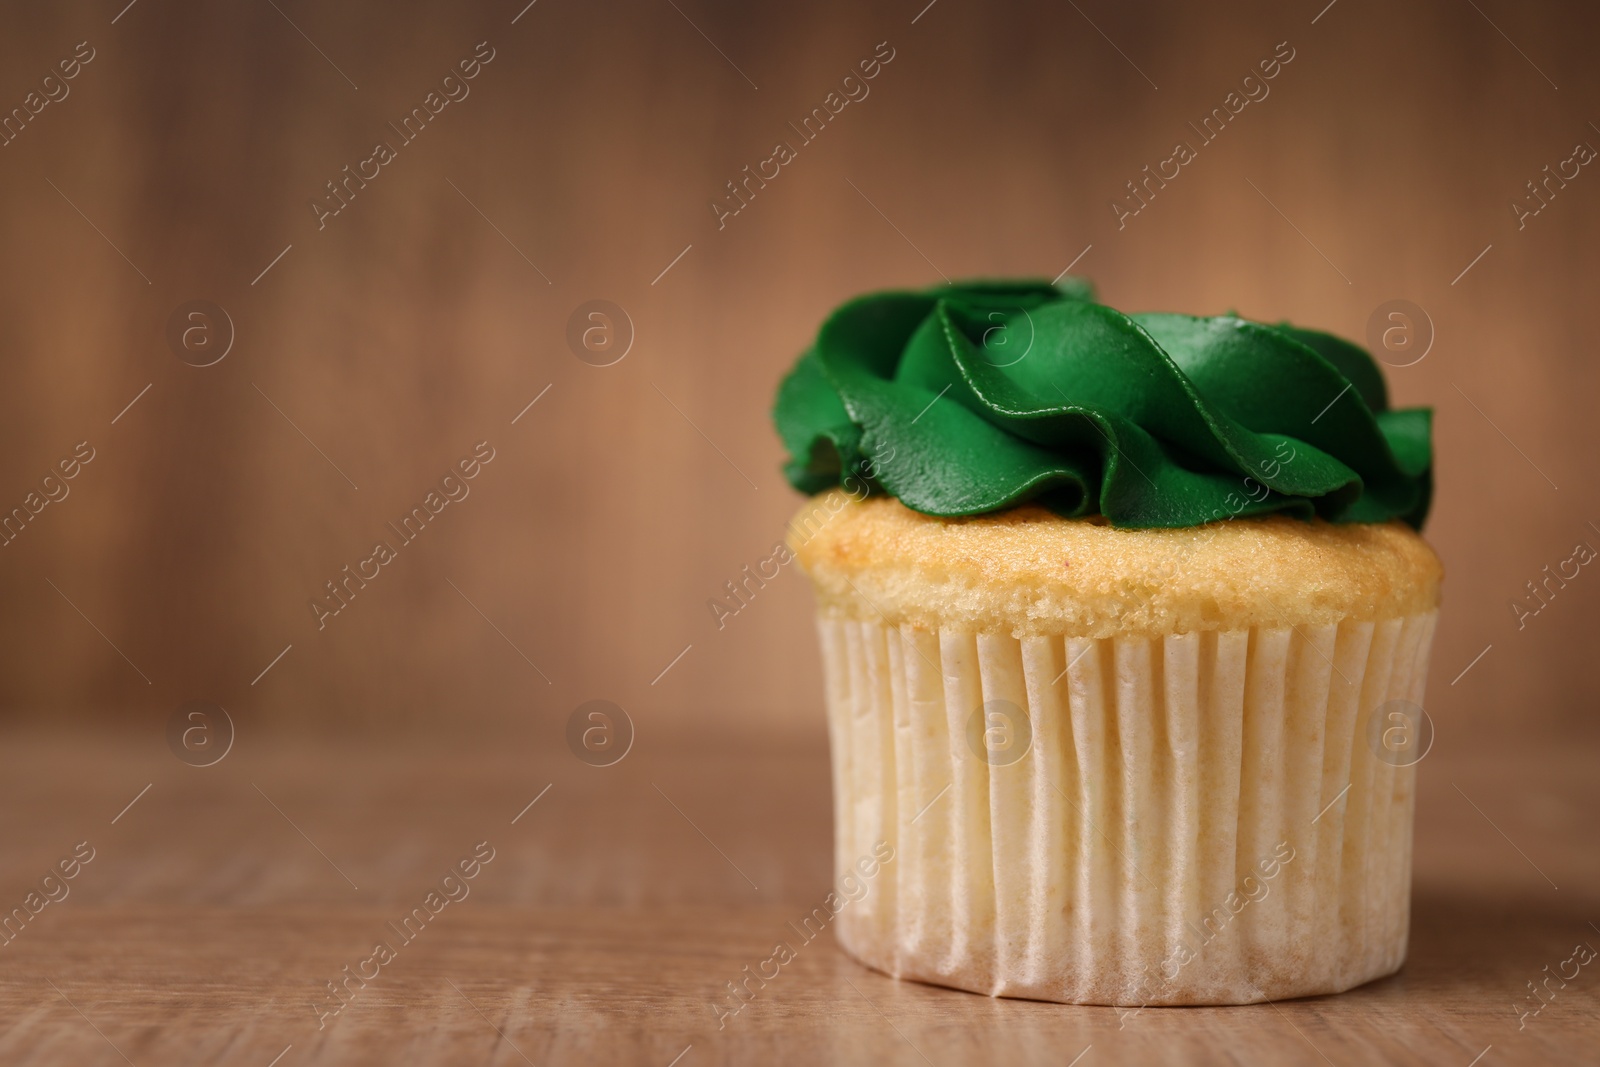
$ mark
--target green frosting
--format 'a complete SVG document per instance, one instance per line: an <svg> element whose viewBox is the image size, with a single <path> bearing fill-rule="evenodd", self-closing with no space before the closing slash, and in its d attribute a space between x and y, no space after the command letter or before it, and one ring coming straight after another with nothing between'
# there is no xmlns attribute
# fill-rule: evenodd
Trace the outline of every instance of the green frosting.
<svg viewBox="0 0 1600 1067"><path fill-rule="evenodd" d="M1183 527L1238 516L1279 512L1340 522L1380 522L1397 517L1420 529L1431 501L1431 408L1390 410L1381 370L1364 349L1324 333L1239 319L1155 313L1127 315L1095 302L1088 283L1070 280L1059 286L1038 282L978 282L863 296L836 310L779 388L773 419L791 457L784 472L795 489L812 494L840 484L852 492L890 493L915 511L943 517L987 513L1032 500L1068 517L1099 513L1120 527Z"/></svg>

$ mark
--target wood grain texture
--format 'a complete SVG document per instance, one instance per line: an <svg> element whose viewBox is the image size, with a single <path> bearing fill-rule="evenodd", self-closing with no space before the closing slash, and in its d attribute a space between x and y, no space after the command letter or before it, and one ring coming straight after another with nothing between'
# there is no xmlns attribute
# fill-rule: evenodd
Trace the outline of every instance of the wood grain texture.
<svg viewBox="0 0 1600 1067"><path fill-rule="evenodd" d="M1600 857L1592 818L1600 789L1582 757L1561 749L1490 753L1441 745L1419 768L1417 863L1409 962L1399 974L1339 996L1229 1009L1150 1009L1123 1019L1116 1010L998 1000L887 979L844 957L829 933L814 940L720 1030L714 1004L729 1005L726 984L763 959L831 886L827 764L820 748L639 750L612 768L593 768L511 738L492 748L307 746L245 736L216 767L192 769L142 740L12 734L0 749L0 809L8 813L0 898L10 908L78 841L90 840L97 855L0 954L0 1062L17 1065L204 1064L277 1064L671 1064L813 1063L868 1064L1066 1063L1095 1064L1460 1064L1498 1064L1591 1062L1599 1034L1600 980L1587 968L1520 1030L1515 1005L1581 941L1600 945ZM322 1029L312 1003L379 938L478 840L492 841L496 857Z"/></svg>
<svg viewBox="0 0 1600 1067"><path fill-rule="evenodd" d="M81 840L96 858L0 952L0 1064L399 1063L928 1063L1461 1064L1593 1062L1596 988L1587 970L1520 1032L1515 1005L1600 922L1591 637L1600 581L1572 579L1522 628L1507 603L1600 530L1596 496L1596 189L1588 167L1520 229L1508 204L1591 132L1596 10L1560 2L1006 4L752 5L716 0L435 4L88 0L8 9L0 39L0 117L85 40L96 57L0 151L0 509L8 513L82 440L96 459L0 553L0 907L11 909ZM792 567L720 629L705 602L770 550L798 501L781 483L767 406L778 378L830 309L856 292L953 276L1055 275L1075 259L1112 305L1287 319L1362 339L1375 308L1396 297L1419 302L1438 330L1428 358L1389 374L1397 402L1437 406L1438 502L1428 532L1448 570L1428 704L1439 738L1420 775L1413 941L1403 973L1341 997L1238 1009L1115 1011L999 1001L886 980L819 939L721 1031L711 1005L830 885L829 796L811 596ZM481 439L497 457L416 543L321 629L308 604ZM497 857L335 1020L319 1032L312 1000L481 840ZM1120 226L1109 202L1285 39L1294 63L1135 218ZM708 206L884 40L897 51L872 88L724 227ZM496 51L471 88L324 226L309 205L484 40ZM626 706L640 730L635 751L609 770L580 764L562 739L572 709L599 696ZM240 731L233 752L207 770L175 761L162 738L174 707L197 698L227 705ZM197 297L223 305L237 333L227 358L205 369L178 361L163 335L174 308ZM576 308L599 297L626 309L637 340L614 367L580 362L565 338Z"/></svg>
<svg viewBox="0 0 1600 1067"><path fill-rule="evenodd" d="M1480 729L1592 730L1600 678L1587 664L1584 624L1600 606L1600 581L1576 579L1521 631L1507 603L1600 523L1596 481L1599 305L1592 299L1600 182L1587 166L1520 230L1508 204L1594 130L1596 9L1569 3L1350 0L1040 3L739 4L721 0L386 2L81 1L10 9L0 39L0 110L18 105L80 40L97 56L0 154L0 509L13 508L79 440L98 457L0 556L0 715L162 716L180 701L207 697L263 718L384 730L398 718L507 723L604 695L691 731L748 729L750 693L764 697L760 729L807 730L821 695L805 587L791 570L720 630L706 602L770 551L799 501L782 483L768 408L777 380L832 307L864 290L991 274L1053 277L1075 260L1113 306L1288 319L1364 340L1373 310L1398 297L1424 306L1438 335L1426 359L1388 372L1398 402L1437 407L1438 503L1428 531L1448 570L1432 685L1438 721ZM322 630L308 606L479 439L499 450L472 490ZM484 40L496 58L325 226L308 206ZM885 40L896 57L835 120L723 227L708 207ZM1124 226L1109 206L1285 40L1296 58ZM223 305L237 329L235 348L212 368L180 364L162 336L173 309L195 297ZM626 308L638 340L615 367L584 365L565 341L574 309L598 297Z"/></svg>

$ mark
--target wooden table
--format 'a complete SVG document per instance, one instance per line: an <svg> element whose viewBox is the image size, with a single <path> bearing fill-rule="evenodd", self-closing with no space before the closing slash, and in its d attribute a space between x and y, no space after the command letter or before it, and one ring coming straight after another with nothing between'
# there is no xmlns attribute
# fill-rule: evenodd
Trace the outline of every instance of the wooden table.
<svg viewBox="0 0 1600 1067"><path fill-rule="evenodd" d="M1516 1005L1583 940L1600 946L1600 868L1593 817L1600 795L1591 757L1568 746L1493 753L1436 749L1421 767L1410 962L1400 974L1341 996L1228 1009L1149 1009L1120 1023L1116 1010L1000 1000L894 981L855 965L827 935L814 941L720 1031L712 1004L825 894L831 879L826 752L814 738L783 746L643 745L613 768L586 767L544 730L479 742L240 738L224 760L206 769L180 764L157 736L9 735L0 780L6 846L0 858L0 907L16 907L54 864L87 840L95 857L0 950L0 1062L8 1065L353 1064L639 1064L690 1067L716 1063L1007 1064L1480 1064L1600 1062L1599 967L1586 968L1520 1031ZM482 840L494 857L407 944L389 929ZM327 983L360 966L380 938L400 947L334 1016Z"/></svg>

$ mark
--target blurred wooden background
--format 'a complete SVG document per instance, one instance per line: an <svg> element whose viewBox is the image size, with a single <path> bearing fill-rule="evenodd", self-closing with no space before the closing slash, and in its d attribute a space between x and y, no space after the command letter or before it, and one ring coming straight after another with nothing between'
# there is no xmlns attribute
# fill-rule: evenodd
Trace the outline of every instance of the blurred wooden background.
<svg viewBox="0 0 1600 1067"><path fill-rule="evenodd" d="M85 40L95 56L0 152L0 508L10 511L82 440L95 457L0 555L0 707L14 722L113 715L157 728L183 700L217 700L246 728L521 729L552 747L576 703L602 697L628 708L642 734L821 736L821 683L804 581L787 572L719 632L705 601L769 550L798 500L782 481L767 409L776 381L831 307L857 291L965 276L1087 274L1115 306L1283 318L1360 339L1381 303L1408 298L1425 308L1437 331L1426 359L1388 375L1398 402L1437 407L1438 499L1428 531L1449 569L1428 705L1442 737L1589 730L1600 685L1589 668L1600 579L1581 574L1520 632L1508 603L1584 538L1599 547L1594 282L1600 179L1584 166L1521 231L1509 203L1583 141L1599 145L1594 11L1575 4L1448 0L1187 4L978 5L962 0L768 7L715 2L379 4L98 2L7 6L0 41L0 109L18 107ZM481 440L496 451L469 489L320 632L309 604ZM1108 205L1286 40L1294 60L1123 230ZM709 206L883 42L894 59L722 230ZM482 43L494 58L323 230L310 205ZM203 369L179 361L164 338L170 314L194 298L225 307L237 336L224 360ZM588 366L566 344L569 316L593 298L624 307L637 335L624 360Z"/></svg>

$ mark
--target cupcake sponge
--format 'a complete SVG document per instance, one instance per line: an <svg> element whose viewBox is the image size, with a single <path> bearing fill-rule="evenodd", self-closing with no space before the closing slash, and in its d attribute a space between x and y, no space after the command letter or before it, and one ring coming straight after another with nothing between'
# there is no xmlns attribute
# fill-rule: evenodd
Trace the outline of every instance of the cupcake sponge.
<svg viewBox="0 0 1600 1067"><path fill-rule="evenodd" d="M1403 523L1341 524L1276 516L1241 518L1188 528L1120 529L1099 518L1064 518L1036 505L973 518L937 518L916 513L890 497L859 498L837 489L810 499L790 524L787 542L812 580L824 615L926 629L1090 638L1149 637L1183 633L1329 625L1344 621L1379 621L1430 612L1437 607L1443 566L1426 542Z"/></svg>

